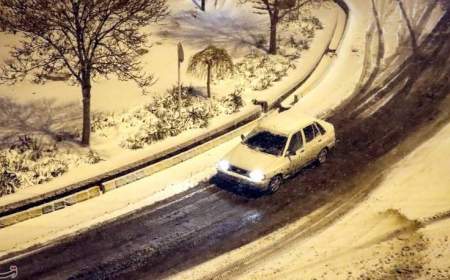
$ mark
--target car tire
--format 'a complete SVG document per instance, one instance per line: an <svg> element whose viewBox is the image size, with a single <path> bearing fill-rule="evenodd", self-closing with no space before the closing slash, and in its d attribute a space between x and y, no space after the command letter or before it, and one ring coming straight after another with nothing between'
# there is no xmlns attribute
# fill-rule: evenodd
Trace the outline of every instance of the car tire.
<svg viewBox="0 0 450 280"><path fill-rule="evenodd" d="M328 150L329 149L325 148L321 150L317 157L317 162L319 165L325 163L328 157Z"/></svg>
<svg viewBox="0 0 450 280"><path fill-rule="evenodd" d="M278 176L274 176L270 181L268 188L268 192L270 193L274 193L278 191L283 181L283 179L281 175L276 175Z"/></svg>

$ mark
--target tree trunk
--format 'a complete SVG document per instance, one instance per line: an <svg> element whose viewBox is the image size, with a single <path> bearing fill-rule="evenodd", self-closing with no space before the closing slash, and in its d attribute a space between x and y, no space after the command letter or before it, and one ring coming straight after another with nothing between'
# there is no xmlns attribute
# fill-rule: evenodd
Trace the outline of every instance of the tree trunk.
<svg viewBox="0 0 450 280"><path fill-rule="evenodd" d="M273 14L270 19L270 37L269 50L269 54L276 54L277 52L277 34L278 14L278 10L274 10Z"/></svg>
<svg viewBox="0 0 450 280"><path fill-rule="evenodd" d="M208 64L207 69L207 94L208 98L211 98L211 91L210 87L211 81L211 64Z"/></svg>
<svg viewBox="0 0 450 280"><path fill-rule="evenodd" d="M87 146L91 145L90 144L91 124L91 117L90 113L91 109L90 107L91 95L91 84L87 84L82 86L83 108L83 120L82 141L82 145Z"/></svg>
<svg viewBox="0 0 450 280"><path fill-rule="evenodd" d="M205 11L206 0L201 0L201 10L204 11Z"/></svg>

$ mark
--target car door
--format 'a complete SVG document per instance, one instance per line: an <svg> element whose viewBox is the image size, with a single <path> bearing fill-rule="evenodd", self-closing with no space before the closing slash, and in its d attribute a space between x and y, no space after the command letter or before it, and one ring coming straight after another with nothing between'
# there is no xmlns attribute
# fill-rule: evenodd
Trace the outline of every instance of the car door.
<svg viewBox="0 0 450 280"><path fill-rule="evenodd" d="M322 125L316 122L315 121L314 125L317 129L317 133L320 134L320 138L318 141L320 144L321 149L322 149L330 145L332 141L332 138L330 138L330 134L328 134Z"/></svg>
<svg viewBox="0 0 450 280"><path fill-rule="evenodd" d="M319 127L317 123L313 123L313 126L315 137L316 142L317 140L317 144L318 154L322 148L326 146L326 140L324 136L325 133L322 133L320 128ZM322 129L324 132L323 128Z"/></svg>
<svg viewBox="0 0 450 280"><path fill-rule="evenodd" d="M320 132L318 131L317 126L316 128L313 123L309 125L302 129L304 136L305 142L304 146L305 152L305 157L307 160L307 162L312 162L310 161L316 160L315 159L320 151L320 142L322 141Z"/></svg>
<svg viewBox="0 0 450 280"><path fill-rule="evenodd" d="M289 173L292 174L296 173L308 160L305 156L304 142L303 135L301 131L297 131L299 132L293 134L290 138L290 140L287 151L287 156L290 162L289 165Z"/></svg>

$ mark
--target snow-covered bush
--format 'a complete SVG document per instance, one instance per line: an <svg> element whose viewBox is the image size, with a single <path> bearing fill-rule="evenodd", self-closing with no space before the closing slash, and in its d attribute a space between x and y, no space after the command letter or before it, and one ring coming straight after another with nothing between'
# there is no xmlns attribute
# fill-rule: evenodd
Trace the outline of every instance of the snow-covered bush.
<svg viewBox="0 0 450 280"><path fill-rule="evenodd" d="M11 145L10 150L12 150L19 154L23 154L27 159L32 160L37 160L41 158L44 154L48 154L54 152L55 148L55 144L45 143L44 144L43 139L26 135L18 137L17 141Z"/></svg>
<svg viewBox="0 0 450 280"><path fill-rule="evenodd" d="M243 89L241 88L236 88L232 93L219 99L219 109L217 109L226 114L230 114L238 112L244 105L244 102L242 98L242 93Z"/></svg>
<svg viewBox="0 0 450 280"><path fill-rule="evenodd" d="M92 116L91 127L91 131L94 132L102 130L106 128L113 127L116 125L116 121L114 113L106 112L95 112Z"/></svg>
<svg viewBox="0 0 450 280"><path fill-rule="evenodd" d="M174 87L167 91L167 94L163 96L156 96L151 103L137 109L130 114L126 114L121 120L126 126L134 128L121 143L121 147L132 149L138 149L143 147L144 145L159 141L171 136L175 136L188 129L207 127L210 118L215 114L210 110L209 101L203 97L191 95L193 88L183 86L181 94L181 108L178 99L178 87Z"/></svg>
<svg viewBox="0 0 450 280"><path fill-rule="evenodd" d="M278 81L287 75L287 70L296 68L291 59L280 55L271 55L264 53L255 51L245 56L244 59L235 65L236 72L247 84L251 89L260 91L266 89L272 85L272 83Z"/></svg>
<svg viewBox="0 0 450 280"><path fill-rule="evenodd" d="M44 183L67 172L70 165L77 165L81 162L84 162L80 156L76 153L72 153L58 149L55 143L42 137L28 136L20 136L15 143L6 148L0 150L0 196L12 193L20 187Z"/></svg>
<svg viewBox="0 0 450 280"><path fill-rule="evenodd" d="M64 161L59 159L51 158L45 158L40 161L33 164L30 168L29 172L31 176L29 177L32 184L40 184L49 181L55 177L58 177L67 172L68 168L68 164Z"/></svg>
<svg viewBox="0 0 450 280"><path fill-rule="evenodd" d="M17 188L21 185L21 181L17 174L10 170L9 167L9 162L8 162L5 154L4 153L0 153L0 197L7 194L14 193L16 189Z"/></svg>
<svg viewBox="0 0 450 280"><path fill-rule="evenodd" d="M96 152L90 149L85 158L85 162L89 164L95 164L103 160L100 155Z"/></svg>
<svg viewBox="0 0 450 280"><path fill-rule="evenodd" d="M274 83L286 76L289 69L295 69L294 61L300 57L302 52L310 48L310 44L315 35L316 30L324 28L318 18L311 16L305 16L298 20L294 20L283 22L280 26L280 30L278 38L278 55L270 55L263 51L255 50L248 54L239 62L235 64L235 74L243 80L245 84L253 90L259 91L267 89ZM257 48L261 49L261 45L257 44Z"/></svg>
<svg viewBox="0 0 450 280"><path fill-rule="evenodd" d="M207 127L211 118L220 114L230 114L238 111L243 105L241 94L242 89L238 90L214 103L212 106L210 100L201 96L195 95L193 88L183 86L181 94L181 107L178 100L178 88L174 87L167 91L167 95L154 97L151 103L150 103L122 116L120 121L122 126L128 129L125 138L121 141L120 146L129 149L139 149L154 142L162 140L168 137L175 136L189 129L203 128Z"/></svg>

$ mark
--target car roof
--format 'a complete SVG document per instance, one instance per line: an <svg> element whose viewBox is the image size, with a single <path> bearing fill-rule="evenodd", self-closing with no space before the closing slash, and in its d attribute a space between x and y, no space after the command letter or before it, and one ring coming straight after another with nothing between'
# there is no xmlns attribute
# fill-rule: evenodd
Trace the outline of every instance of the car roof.
<svg viewBox="0 0 450 280"><path fill-rule="evenodd" d="M288 110L272 115L270 115L262 120L259 127L272 132L285 135L287 136L298 131L306 126L311 124L317 121L317 119L310 116L304 115L300 113L293 110Z"/></svg>

